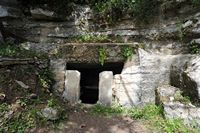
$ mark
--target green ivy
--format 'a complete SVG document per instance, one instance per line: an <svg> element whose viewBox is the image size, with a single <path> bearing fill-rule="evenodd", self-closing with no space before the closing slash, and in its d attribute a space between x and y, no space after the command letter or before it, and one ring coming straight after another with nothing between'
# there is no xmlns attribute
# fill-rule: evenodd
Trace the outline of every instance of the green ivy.
<svg viewBox="0 0 200 133"><path fill-rule="evenodd" d="M133 48L129 46L124 46L123 48L122 46L121 52L123 57L126 59L130 58L133 54L134 52L133 53Z"/></svg>
<svg viewBox="0 0 200 133"><path fill-rule="evenodd" d="M99 61L102 66L103 66L107 57L106 49L104 48L99 48Z"/></svg>
<svg viewBox="0 0 200 133"><path fill-rule="evenodd" d="M39 71L39 73L38 78L39 76L39 85L44 88L48 88L49 89L53 83L53 73L48 69L50 68L45 68Z"/></svg>

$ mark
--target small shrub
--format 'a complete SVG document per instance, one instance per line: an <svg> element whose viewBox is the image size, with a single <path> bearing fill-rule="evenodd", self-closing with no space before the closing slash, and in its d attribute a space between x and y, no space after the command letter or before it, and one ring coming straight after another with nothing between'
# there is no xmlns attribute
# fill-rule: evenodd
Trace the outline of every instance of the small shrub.
<svg viewBox="0 0 200 133"><path fill-rule="evenodd" d="M139 108L128 108L122 107L118 105L115 105L111 107L106 107L99 104L98 104L91 109L92 113L99 114L106 116L121 115L129 116L133 119L140 119L144 120L149 123L149 126L152 127L156 128L159 132L164 132L169 133L178 132L185 133L197 131L195 129L188 127L184 125L182 120L180 119L165 119L163 116L163 110L161 106L157 106L153 104L149 104L143 107Z"/></svg>
<svg viewBox="0 0 200 133"><path fill-rule="evenodd" d="M27 129L28 129L32 128L36 126L36 116L37 118L36 110L34 109L27 109L29 110L25 110L21 112L16 112L13 117L10 118L10 121L5 120L2 127L0 127L0 132L4 132L17 133L25 133Z"/></svg>
<svg viewBox="0 0 200 133"><path fill-rule="evenodd" d="M19 49L18 47L8 44L4 44L0 46L0 56L12 56L16 55Z"/></svg>
<svg viewBox="0 0 200 133"><path fill-rule="evenodd" d="M161 116L162 114L162 108L158 106L152 104L148 104L150 105L147 105L142 108L134 108L130 110L130 116L135 119L150 119L156 116Z"/></svg>
<svg viewBox="0 0 200 133"><path fill-rule="evenodd" d="M123 108L119 106L115 106L109 107L103 106L99 104L97 104L91 109L92 113L96 114L100 114L108 116L117 115L118 115L122 114L124 110L123 109Z"/></svg>
<svg viewBox="0 0 200 133"><path fill-rule="evenodd" d="M4 43L6 44L1 44L0 47L0 56L5 57L17 57L28 58L32 58L36 57L42 59L47 59L48 57L48 55L44 53L40 53L32 50L27 50L23 48L19 45L13 44L8 44Z"/></svg>
<svg viewBox="0 0 200 133"><path fill-rule="evenodd" d="M178 22L180 23L177 23L178 35L179 40L182 41L184 40L185 34L184 28L182 26L182 22Z"/></svg>
<svg viewBox="0 0 200 133"><path fill-rule="evenodd" d="M195 6L200 6L200 0L192 0L192 4Z"/></svg>
<svg viewBox="0 0 200 133"><path fill-rule="evenodd" d="M50 68L43 68L45 69L41 69L39 72L39 83L41 87L45 88L50 89L50 88L53 83L53 73L48 69Z"/></svg>
<svg viewBox="0 0 200 133"><path fill-rule="evenodd" d="M179 132L185 133L189 132L189 131L188 127L184 125L182 120L180 119L167 119L161 124L163 125L160 125L166 133Z"/></svg>
<svg viewBox="0 0 200 133"><path fill-rule="evenodd" d="M106 1L96 2L94 7L97 12L98 13L106 20L109 22L113 22L128 14L131 16L134 16L138 21L143 22L148 22L149 19L153 18L153 17L157 11L158 7L158 3L157 0L148 0L150 1L142 0L108 0Z"/></svg>
<svg viewBox="0 0 200 133"><path fill-rule="evenodd" d="M8 105L7 103L3 103L1 104L0 105L0 112L4 112L9 110Z"/></svg>
<svg viewBox="0 0 200 133"><path fill-rule="evenodd" d="M190 103L190 98L188 96L184 96L183 97L182 92L176 92L176 94L174 96L174 101L178 101L182 103L186 104Z"/></svg>
<svg viewBox="0 0 200 133"><path fill-rule="evenodd" d="M192 54L200 54L200 45L196 43L193 43L189 45L189 52Z"/></svg>
<svg viewBox="0 0 200 133"><path fill-rule="evenodd" d="M99 61L102 66L103 66L107 57L106 49L104 48L99 48Z"/></svg>
<svg viewBox="0 0 200 133"><path fill-rule="evenodd" d="M56 101L54 101L56 100L52 98L48 100L47 101L47 106L50 107L54 107L58 105Z"/></svg>
<svg viewBox="0 0 200 133"><path fill-rule="evenodd" d="M129 46L124 46L123 48L122 46L121 53L122 51L122 56L126 59L130 58L133 54L134 52L133 53L133 48Z"/></svg>
<svg viewBox="0 0 200 133"><path fill-rule="evenodd" d="M84 34L86 35L77 36L79 37L75 38L75 42L76 41L83 43L87 43L85 42L89 43L93 43L98 42L102 43L103 42L107 42L108 40L108 36L104 35L98 35Z"/></svg>

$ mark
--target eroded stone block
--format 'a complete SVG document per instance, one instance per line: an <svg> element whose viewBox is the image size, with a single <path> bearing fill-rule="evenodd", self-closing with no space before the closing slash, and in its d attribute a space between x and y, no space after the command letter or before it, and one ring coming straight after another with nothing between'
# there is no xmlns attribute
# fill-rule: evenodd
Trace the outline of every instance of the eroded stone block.
<svg viewBox="0 0 200 133"><path fill-rule="evenodd" d="M75 70L67 70L65 74L65 90L63 94L63 98L71 103L78 103L80 95L80 72L79 72Z"/></svg>
<svg viewBox="0 0 200 133"><path fill-rule="evenodd" d="M52 60L50 61L51 69L54 75L54 80L55 82L53 86L53 90L60 95L63 93L64 89L65 79L66 65L66 61L63 59L55 59L57 60Z"/></svg>
<svg viewBox="0 0 200 133"><path fill-rule="evenodd" d="M109 106L111 106L112 102L112 94L113 78L113 72L109 71L105 71L99 74L99 102L104 105Z"/></svg>

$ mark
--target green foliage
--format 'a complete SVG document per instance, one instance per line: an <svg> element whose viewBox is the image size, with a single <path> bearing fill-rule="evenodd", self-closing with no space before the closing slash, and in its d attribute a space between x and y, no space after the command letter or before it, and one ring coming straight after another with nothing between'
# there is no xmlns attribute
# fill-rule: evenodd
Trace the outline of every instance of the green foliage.
<svg viewBox="0 0 200 133"><path fill-rule="evenodd" d="M106 116L119 115L123 113L124 111L124 109L123 108L119 106L115 106L109 107L103 106L99 104L97 104L91 109L92 113L96 114L100 114Z"/></svg>
<svg viewBox="0 0 200 133"><path fill-rule="evenodd" d="M31 58L38 57L36 58L44 59L48 58L48 55L43 53L39 53L35 51L27 50L18 45L12 44L8 44L4 43L6 44L1 44L0 47L0 56L5 57L18 57Z"/></svg>
<svg viewBox="0 0 200 133"><path fill-rule="evenodd" d="M25 103L28 101L25 100L19 99L15 102L18 104L23 107L24 107L28 104Z"/></svg>
<svg viewBox="0 0 200 133"><path fill-rule="evenodd" d="M177 23L178 35L179 40L182 41L184 40L185 32L183 27L182 26L182 22L178 22L180 23Z"/></svg>
<svg viewBox="0 0 200 133"><path fill-rule="evenodd" d="M46 106L57 108L60 115L59 114L59 119L55 121L49 121L43 117L41 115L41 107L45 107L44 102L45 99L37 99L40 101L32 102L28 102L27 103L28 99L25 101L26 100L17 101L17 102L23 109L19 111L14 112L11 115L7 116L11 110L10 106L7 104L0 104L0 112L1 110L0 117L0 132L17 133L24 133L29 131L29 129L31 129L35 127L43 127L52 125L50 126L54 127L57 126L61 121L66 120L67 116L66 110L61 107L61 104L57 103L59 102L57 101L51 97L51 98L47 100L48 102Z"/></svg>
<svg viewBox="0 0 200 133"><path fill-rule="evenodd" d="M39 79L39 83L41 87L50 89L50 88L53 83L53 73L48 69L50 68L43 68L45 69L41 69L39 72L39 76L38 74Z"/></svg>
<svg viewBox="0 0 200 133"><path fill-rule="evenodd" d="M158 1L156 0L134 0L135 2L132 8L133 8L133 13L139 22L145 22L147 23L158 11Z"/></svg>
<svg viewBox="0 0 200 133"><path fill-rule="evenodd" d="M121 50L122 54L122 56L126 59L130 58L133 54L134 52L133 53L133 48L129 46L123 46Z"/></svg>
<svg viewBox="0 0 200 133"><path fill-rule="evenodd" d="M161 116L162 115L162 111L163 111L161 107L151 104L147 105L142 108L135 108L131 109L129 113L132 118L137 119L151 119L157 116Z"/></svg>
<svg viewBox="0 0 200 133"><path fill-rule="evenodd" d="M47 101L47 106L50 107L54 107L58 105L56 100L52 98L48 100Z"/></svg>
<svg viewBox="0 0 200 133"><path fill-rule="evenodd" d="M12 117L5 119L4 118L3 124L4 125L0 127L0 132L18 133L25 133L27 129L29 129L35 126L36 124L36 119L37 115L36 111L38 110L35 109L27 109L29 110L24 110L21 112L16 112Z"/></svg>
<svg viewBox="0 0 200 133"><path fill-rule="evenodd" d="M182 133L194 132L195 130L195 129L188 127L184 125L182 120L178 119L165 119L163 116L163 111L162 107L154 105L155 104L150 104L143 107L137 108L127 108L116 105L115 105L111 107L106 107L98 104L91 108L92 113L97 114L103 115L104 116L123 115L131 117L133 119L140 119L144 120L148 123L150 127L153 127L160 132L172 133L173 132L184 132Z"/></svg>
<svg viewBox="0 0 200 133"><path fill-rule="evenodd" d="M180 119L167 119L162 122L159 123L162 125L160 125L166 133L179 132L185 133L189 133L190 132L188 128L184 125L182 120Z"/></svg>
<svg viewBox="0 0 200 133"><path fill-rule="evenodd" d="M102 17L109 22L113 22L128 14L128 15L133 16L138 19L139 22L148 22L148 20L152 18L157 12L158 7L158 3L157 0L107 0L89 0L91 1L85 0L33 0L29 1L25 0L19 0L22 4L24 7L29 8L34 7L38 7L55 11L58 15L67 16L69 16L74 9L76 3L77 4L87 4L91 6L91 8L95 9L96 13L101 15L100 16Z"/></svg>
<svg viewBox="0 0 200 133"><path fill-rule="evenodd" d="M154 16L157 11L157 10L158 5L157 0L148 0L150 1L142 0L105 0L107 1L96 2L95 4L95 8L98 13L107 20L107 21L112 22L119 19L124 16L128 14L137 18L138 21L142 22L146 22L151 18Z"/></svg>
<svg viewBox="0 0 200 133"><path fill-rule="evenodd" d="M32 110L28 110L17 114L16 117L14 117L11 123L9 123L8 127L8 131L17 133L15 132L20 133L27 131L25 130L28 129L29 129L35 126L36 122L36 119L35 118L37 114L36 114L34 109Z"/></svg>
<svg viewBox="0 0 200 133"><path fill-rule="evenodd" d="M16 55L18 50L15 46L8 44L2 44L4 45L0 45L0 56L12 56Z"/></svg>
<svg viewBox="0 0 200 133"><path fill-rule="evenodd" d="M86 35L82 35L75 38L75 41L83 43L85 42L89 43L93 42L91 43L100 42L107 42L108 40L108 36L104 35L98 35L84 34Z"/></svg>
<svg viewBox="0 0 200 133"><path fill-rule="evenodd" d="M192 0L192 4L195 6L200 6L200 0Z"/></svg>
<svg viewBox="0 0 200 133"><path fill-rule="evenodd" d="M102 47L103 48L99 48L99 61L102 66L103 66L107 57L106 49Z"/></svg>
<svg viewBox="0 0 200 133"><path fill-rule="evenodd" d="M189 45L189 52L192 54L200 54L200 45L196 43L193 43Z"/></svg>
<svg viewBox="0 0 200 133"><path fill-rule="evenodd" d="M186 96L183 96L181 91L179 91L175 93L174 97L174 101L178 101L182 103L186 104L190 103L190 97Z"/></svg>

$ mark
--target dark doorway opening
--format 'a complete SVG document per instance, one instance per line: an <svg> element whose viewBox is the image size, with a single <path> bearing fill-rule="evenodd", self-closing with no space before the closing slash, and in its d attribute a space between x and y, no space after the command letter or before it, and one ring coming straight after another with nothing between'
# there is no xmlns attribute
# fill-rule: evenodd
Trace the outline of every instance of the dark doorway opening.
<svg viewBox="0 0 200 133"><path fill-rule="evenodd" d="M80 90L80 101L81 99L82 103L93 104L97 103L98 99L99 91L98 87L99 81L99 73L101 73L103 71L112 71L114 75L115 74L120 74L123 68L124 63L118 62L120 63L106 63L102 66L99 64L78 63L68 63L67 66L67 70L77 70L81 73Z"/></svg>

